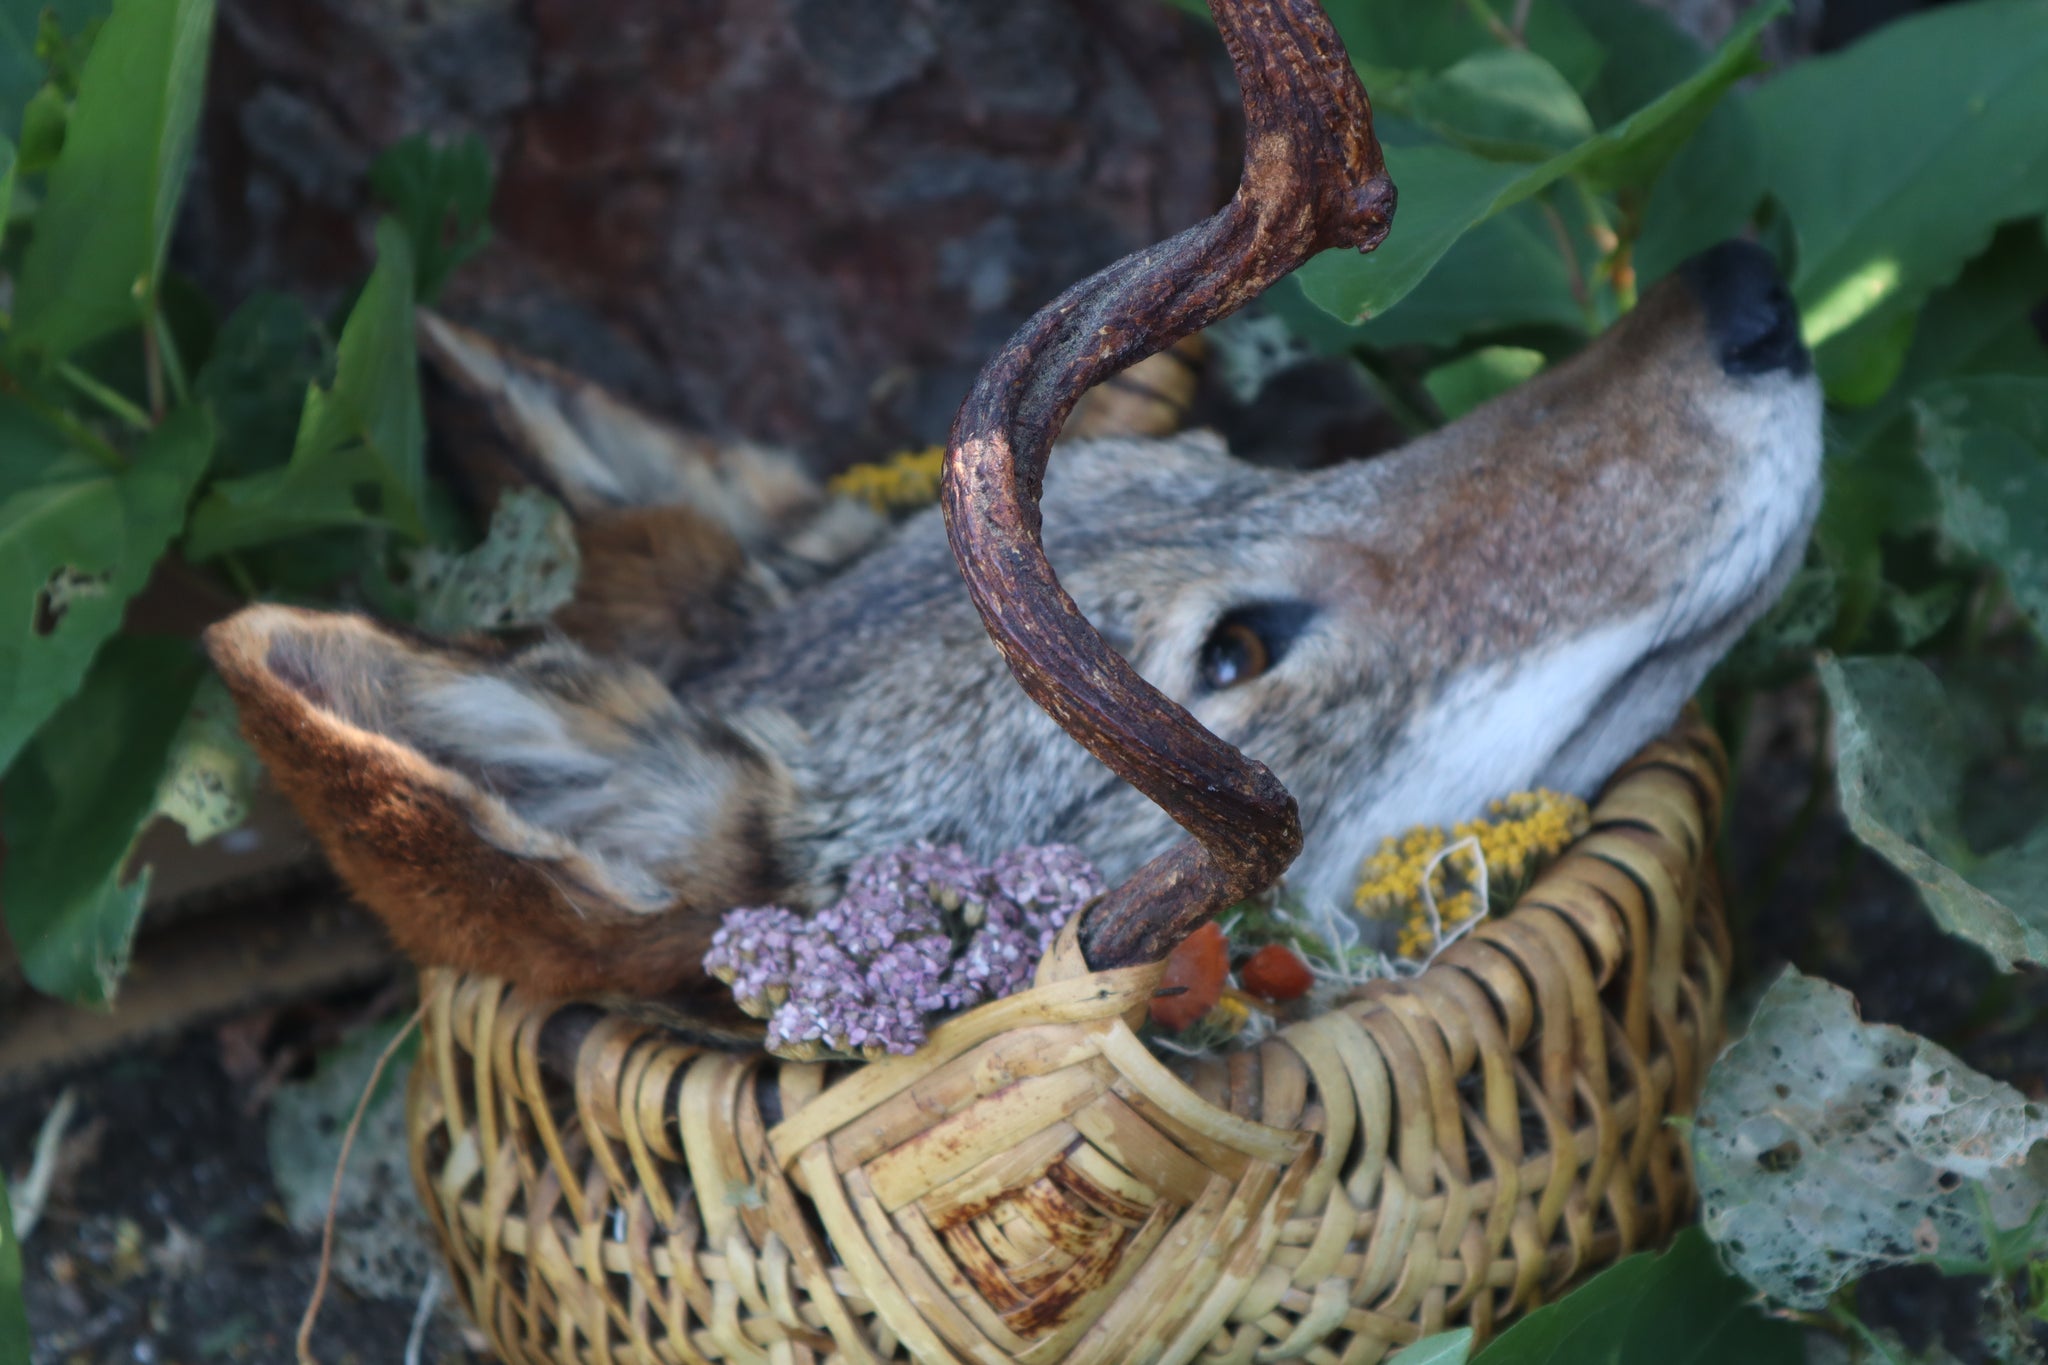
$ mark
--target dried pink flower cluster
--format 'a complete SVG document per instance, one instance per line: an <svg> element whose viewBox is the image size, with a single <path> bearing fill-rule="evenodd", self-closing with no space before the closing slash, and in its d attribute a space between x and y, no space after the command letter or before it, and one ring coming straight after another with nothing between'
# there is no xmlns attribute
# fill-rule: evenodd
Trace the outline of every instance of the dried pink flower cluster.
<svg viewBox="0 0 2048 1365"><path fill-rule="evenodd" d="M767 1046L779 1055L808 1060L828 1051L873 1058L912 1052L925 1041L927 1017L1009 995L1030 985L1037 963L1069 918L1106 889L1099 874L1076 849L1062 845L1026 847L1003 854L989 867L974 863L959 846L920 844L855 863L841 899L813 917L780 907L741 908L726 914L705 960L706 969L728 983L744 1011L769 1020Z"/></svg>

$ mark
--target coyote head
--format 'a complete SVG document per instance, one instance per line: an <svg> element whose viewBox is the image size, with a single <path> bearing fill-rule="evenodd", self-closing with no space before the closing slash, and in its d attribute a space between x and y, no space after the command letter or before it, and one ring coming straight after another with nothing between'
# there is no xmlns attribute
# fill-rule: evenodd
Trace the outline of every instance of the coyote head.
<svg viewBox="0 0 2048 1365"><path fill-rule="evenodd" d="M1076 843L1113 882L1174 841L1170 821L1071 740L1018 689L965 595L936 509L893 526L820 492L779 456L681 437L586 385L430 320L427 349L456 388L489 399L516 462L574 509L586 558L585 586L550 638L526 647L429 641L352 616L256 606L215 628L209 643L254 743L352 886L417 958L492 971L553 992L670 992L690 986L719 913L738 904L817 901L854 858L929 837L985 855L1026 843ZM1787 292L1761 249L1731 242L1693 259L1575 358L1398 452L1305 473L1241 463L1210 436L1067 439L1053 459L1043 498L1045 545L1061 580L1083 611L1147 680L1275 772L1298 799L1306 842L1288 882L1313 900L1340 900L1379 838L1416 823L1461 820L1507 790L1543 785L1591 795L1617 764L1664 725L1796 566L1817 504L1821 400Z"/></svg>

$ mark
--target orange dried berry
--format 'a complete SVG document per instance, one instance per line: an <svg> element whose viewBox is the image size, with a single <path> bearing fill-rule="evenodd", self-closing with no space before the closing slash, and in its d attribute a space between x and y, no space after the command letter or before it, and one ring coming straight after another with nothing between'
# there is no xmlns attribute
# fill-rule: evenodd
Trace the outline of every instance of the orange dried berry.
<svg viewBox="0 0 2048 1365"><path fill-rule="evenodd" d="M1169 956L1158 990L1178 993L1156 995L1150 1002L1150 1015L1155 1024L1174 1031L1184 1030L1204 1017L1220 1000L1229 968L1228 941L1220 928L1212 922L1202 926L1177 946Z"/></svg>
<svg viewBox="0 0 2048 1365"><path fill-rule="evenodd" d="M1245 992L1269 1001L1282 1002L1295 1000L1306 994L1314 984L1313 973L1301 956L1285 944L1273 943L1260 948L1240 970L1239 978Z"/></svg>

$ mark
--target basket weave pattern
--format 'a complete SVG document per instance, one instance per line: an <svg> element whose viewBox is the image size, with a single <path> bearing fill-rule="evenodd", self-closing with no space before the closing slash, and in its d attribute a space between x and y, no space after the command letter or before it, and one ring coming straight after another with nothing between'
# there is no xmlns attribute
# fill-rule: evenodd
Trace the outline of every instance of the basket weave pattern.
<svg viewBox="0 0 2048 1365"><path fill-rule="evenodd" d="M1169 1069L1134 1034L1161 968L1088 973L1070 934L1047 956L1033 989L945 1022L916 1056L832 1067L702 1050L636 1021L528 998L488 978L429 972L427 1033L410 1094L414 1171L467 1307L508 1362L1103 1362L1375 1362L1425 1333L1468 1322L1487 1332L1620 1255L1664 1238L1691 1206L1688 1156L1667 1116L1689 1112L1720 1037L1728 950L1710 849L1725 767L1712 736L1691 719L1635 758L1594 807L1592 830L1544 874L1511 914L1483 922L1412 980L1373 982L1342 1006L1229 1056Z"/></svg>

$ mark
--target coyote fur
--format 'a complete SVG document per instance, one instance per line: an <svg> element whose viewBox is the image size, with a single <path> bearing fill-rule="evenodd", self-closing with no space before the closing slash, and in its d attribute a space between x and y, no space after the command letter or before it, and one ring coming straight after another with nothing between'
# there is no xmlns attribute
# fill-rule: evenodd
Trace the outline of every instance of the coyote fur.
<svg viewBox="0 0 2048 1365"><path fill-rule="evenodd" d="M555 494L576 516L586 567L578 596L538 641L432 640L355 615L256 605L213 629L208 642L253 743L343 876L416 960L491 972L551 994L686 995L703 987L700 962L722 911L745 904L821 904L853 859L923 839L960 843L979 856L1034 842L1077 844L1113 883L1177 838L1170 820L1076 744L1018 689L962 588L936 508L891 525L857 502L829 496L786 455L681 435L590 385L428 318L425 349L448 387L489 407L507 469ZM1306 472L1249 465L1208 434L1087 435L1079 412L1054 456L1042 499L1047 553L1079 607L1146 679L1276 773L1298 800L1306 844L1287 881L1313 903L1346 900L1361 859L1401 828L1471 817L1493 796L1538 785L1591 796L1624 758L1663 727L1796 567L1818 503L1821 398L1785 287L1760 248L1731 242L1694 258L1572 359L1396 452Z"/></svg>

